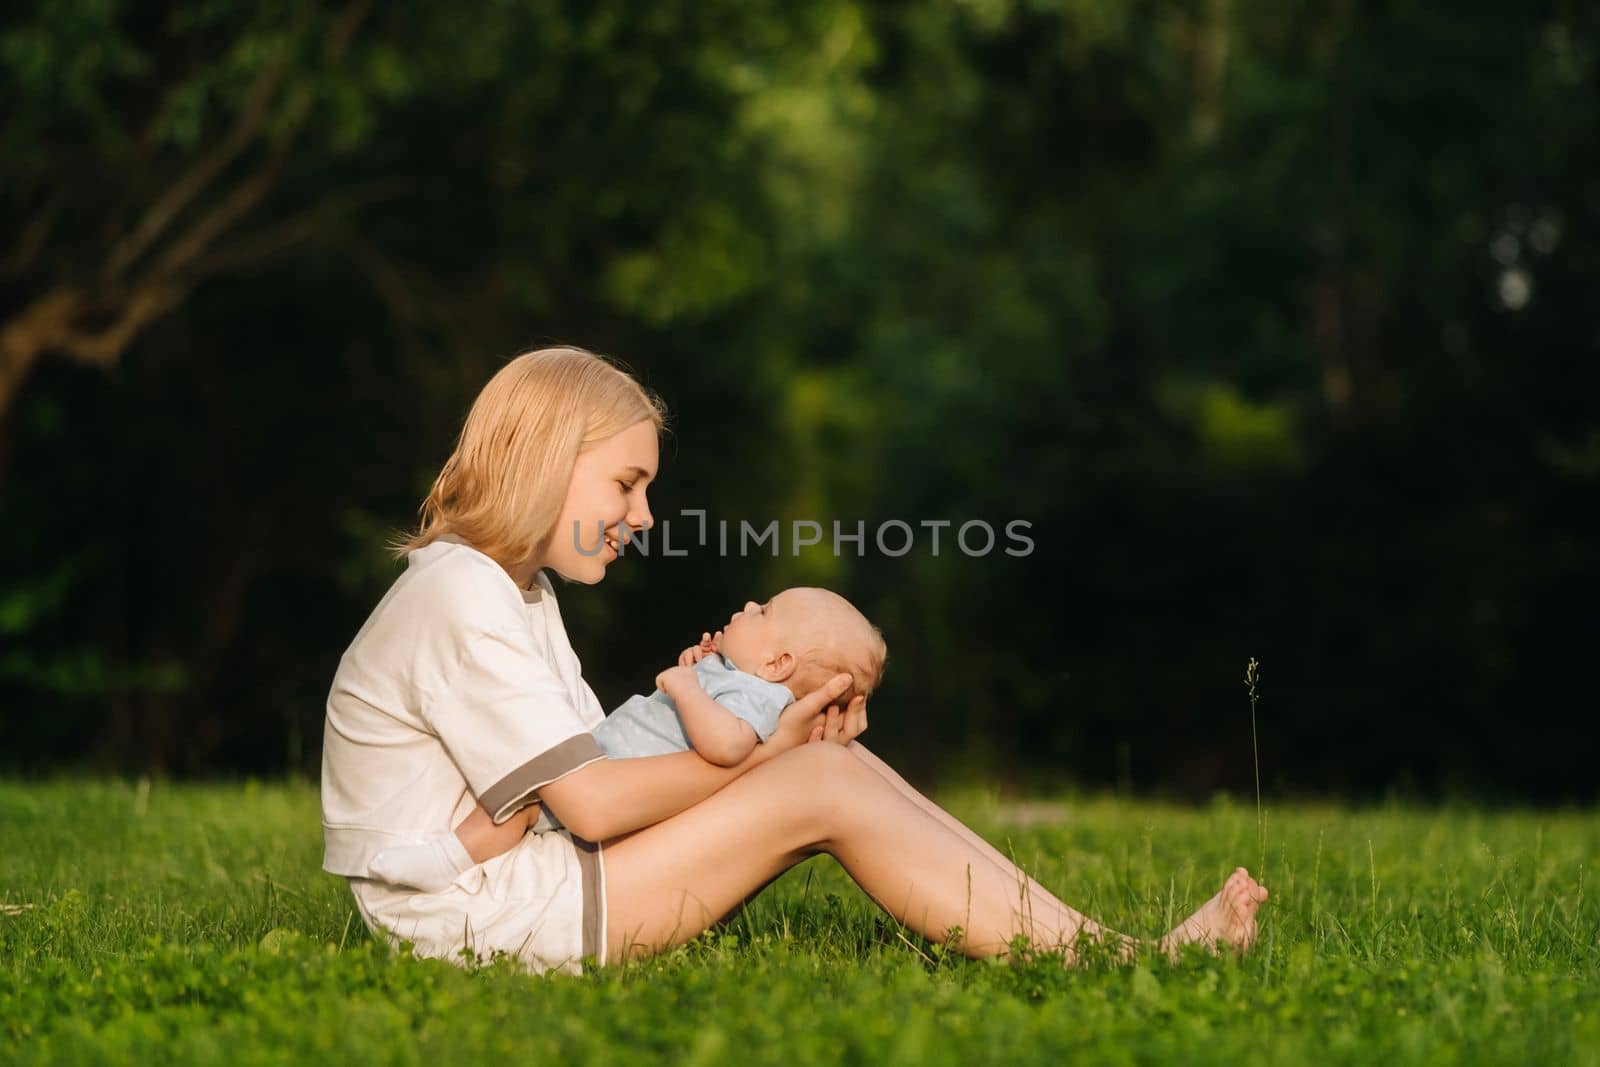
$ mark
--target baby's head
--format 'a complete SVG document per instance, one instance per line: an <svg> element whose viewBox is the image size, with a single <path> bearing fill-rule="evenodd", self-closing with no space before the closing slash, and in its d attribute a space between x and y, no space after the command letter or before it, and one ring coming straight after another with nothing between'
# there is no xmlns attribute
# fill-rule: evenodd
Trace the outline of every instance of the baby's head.
<svg viewBox="0 0 1600 1067"><path fill-rule="evenodd" d="M765 603L749 602L733 615L716 638L715 647L736 668L788 687L797 698L813 691L837 673L851 673L853 686L840 702L845 703L855 695L868 696L881 680L887 651L882 634L845 598L821 588L797 587L780 592Z"/></svg>

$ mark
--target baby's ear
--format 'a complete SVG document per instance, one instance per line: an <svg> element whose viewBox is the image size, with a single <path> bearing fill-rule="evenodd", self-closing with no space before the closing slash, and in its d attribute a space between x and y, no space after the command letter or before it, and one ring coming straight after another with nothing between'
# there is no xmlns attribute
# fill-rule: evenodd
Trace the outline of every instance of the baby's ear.
<svg viewBox="0 0 1600 1067"><path fill-rule="evenodd" d="M786 651L778 653L764 665L763 672L767 680L780 684L786 682L794 673L797 667L797 659L790 653Z"/></svg>

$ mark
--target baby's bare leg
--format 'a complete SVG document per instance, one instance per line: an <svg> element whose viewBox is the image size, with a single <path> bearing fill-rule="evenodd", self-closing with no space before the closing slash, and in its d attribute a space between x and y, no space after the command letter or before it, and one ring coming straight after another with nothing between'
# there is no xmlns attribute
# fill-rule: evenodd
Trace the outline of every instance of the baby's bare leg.
<svg viewBox="0 0 1600 1067"><path fill-rule="evenodd" d="M489 814L481 805L475 808L464 821L455 828L456 837L475 863L480 863L511 850L521 840L540 813L540 805L536 802L511 815L504 823L496 825Z"/></svg>

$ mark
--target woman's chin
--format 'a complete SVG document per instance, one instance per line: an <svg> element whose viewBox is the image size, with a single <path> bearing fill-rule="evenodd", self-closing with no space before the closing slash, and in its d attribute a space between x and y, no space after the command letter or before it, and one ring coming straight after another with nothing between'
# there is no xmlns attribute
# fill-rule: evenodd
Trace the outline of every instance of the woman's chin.
<svg viewBox="0 0 1600 1067"><path fill-rule="evenodd" d="M558 574L566 581L578 584L592 585L597 584L604 579L608 563L603 557L585 559L568 565L554 567Z"/></svg>
<svg viewBox="0 0 1600 1067"><path fill-rule="evenodd" d="M562 577L571 582L590 585L597 584L603 580L610 565L620 558L619 553L608 544L603 544L595 554L580 554L576 557L555 564L555 568Z"/></svg>
<svg viewBox="0 0 1600 1067"><path fill-rule="evenodd" d="M607 572L607 563L600 561L591 561L590 565L581 576L576 577L575 580L581 583L590 585L597 584L604 580Z"/></svg>

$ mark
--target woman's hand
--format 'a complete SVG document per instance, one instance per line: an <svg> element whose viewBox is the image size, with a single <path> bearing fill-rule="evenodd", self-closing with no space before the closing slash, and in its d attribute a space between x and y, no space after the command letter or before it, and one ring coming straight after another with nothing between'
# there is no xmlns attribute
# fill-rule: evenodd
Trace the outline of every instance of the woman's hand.
<svg viewBox="0 0 1600 1067"><path fill-rule="evenodd" d="M829 741L846 745L866 731L868 723L865 696L857 695L851 701L848 707L841 710L835 704L825 708L824 721L814 726L808 741Z"/></svg>
<svg viewBox="0 0 1600 1067"><path fill-rule="evenodd" d="M821 739L827 736L830 713L835 721L835 739L839 739L843 731L840 709L829 707L848 690L852 682L851 675L840 673L814 691L798 699L783 710L776 729L764 743L757 745L751 760L763 760L771 758L814 739ZM863 700L861 716L862 729L865 725Z"/></svg>

